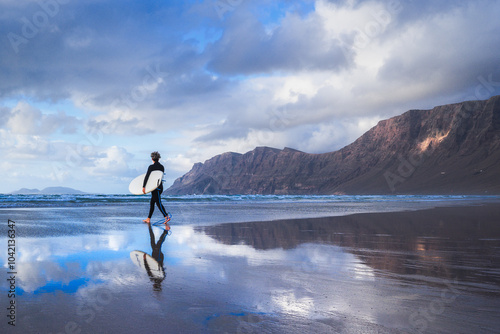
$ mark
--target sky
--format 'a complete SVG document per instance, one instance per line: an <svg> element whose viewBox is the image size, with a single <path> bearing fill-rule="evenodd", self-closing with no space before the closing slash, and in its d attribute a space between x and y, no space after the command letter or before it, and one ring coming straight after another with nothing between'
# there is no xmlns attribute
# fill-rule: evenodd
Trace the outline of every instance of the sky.
<svg viewBox="0 0 500 334"><path fill-rule="evenodd" d="M492 0L385 0L348 0L338 1L316 0L209 0L205 1L99 0L0 0L0 193L8 193L21 188L70 187L91 193L128 193L128 182L148 169L151 151L160 151L166 170L166 187L191 169L192 165L228 151L245 153L258 146L289 147L310 153L335 151L349 144L380 121L414 109L429 109L435 106L469 100L483 100L500 93L500 1Z"/></svg>

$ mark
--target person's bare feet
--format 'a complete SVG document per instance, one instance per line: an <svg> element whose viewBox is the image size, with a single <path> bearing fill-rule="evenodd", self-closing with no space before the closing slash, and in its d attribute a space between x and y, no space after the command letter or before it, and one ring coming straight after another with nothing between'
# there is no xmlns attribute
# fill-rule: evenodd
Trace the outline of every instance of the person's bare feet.
<svg viewBox="0 0 500 334"><path fill-rule="evenodd" d="M143 222L149 224L150 222L150 218L146 218L148 219L143 220Z"/></svg>

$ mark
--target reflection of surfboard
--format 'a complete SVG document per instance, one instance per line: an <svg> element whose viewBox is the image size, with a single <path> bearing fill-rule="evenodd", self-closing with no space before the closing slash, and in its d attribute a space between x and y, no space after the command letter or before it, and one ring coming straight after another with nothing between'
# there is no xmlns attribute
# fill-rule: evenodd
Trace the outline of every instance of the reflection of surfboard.
<svg viewBox="0 0 500 334"><path fill-rule="evenodd" d="M163 269L157 261L151 256L141 251L131 251L130 256L131 260L133 261L135 265L143 269L147 272L149 271L154 278L165 279L165 273Z"/></svg>
<svg viewBox="0 0 500 334"><path fill-rule="evenodd" d="M147 194L160 186L162 181L163 176L164 172L157 170L151 172L146 185L145 189ZM132 194L139 195L143 194L142 189L144 179L147 174L142 174L130 182L129 186L129 190Z"/></svg>

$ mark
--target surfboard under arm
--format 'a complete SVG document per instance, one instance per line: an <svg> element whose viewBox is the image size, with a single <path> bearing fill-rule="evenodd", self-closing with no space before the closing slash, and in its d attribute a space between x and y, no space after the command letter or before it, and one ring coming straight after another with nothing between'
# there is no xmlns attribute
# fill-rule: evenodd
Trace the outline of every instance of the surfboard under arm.
<svg viewBox="0 0 500 334"><path fill-rule="evenodd" d="M148 193L154 190L160 186L163 180L164 172L157 170L151 172L145 187L145 193ZM132 194L139 195L143 194L142 187L146 173L141 175L140 175L131 181L129 185L129 190Z"/></svg>

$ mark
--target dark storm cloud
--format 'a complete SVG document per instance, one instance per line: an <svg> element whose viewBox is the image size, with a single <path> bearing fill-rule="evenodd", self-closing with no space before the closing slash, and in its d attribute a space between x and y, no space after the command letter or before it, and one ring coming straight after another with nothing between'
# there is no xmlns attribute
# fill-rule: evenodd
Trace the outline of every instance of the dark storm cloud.
<svg viewBox="0 0 500 334"><path fill-rule="evenodd" d="M325 70L333 70L347 67L347 61L338 40L330 38L321 23L313 19L309 20L298 15L292 14L283 19L280 26L275 28L268 28L250 12L239 12L232 17L221 39L214 43L208 50L211 59L208 64L208 68L218 73L232 75L270 73L278 71Z"/></svg>
<svg viewBox="0 0 500 334"><path fill-rule="evenodd" d="M70 97L75 92L96 96L103 92L112 100L118 95L130 89L144 78L148 66L162 65L162 71L173 74L193 70L192 65L199 71L199 65L192 58L196 58L195 47L183 42L183 34L197 24L196 20L185 16L186 8L181 3L168 5L150 1L99 1L71 2L56 0L39 2L6 3L2 5L1 28L2 47L0 51L0 70L2 74L0 81L0 94L5 97L19 94L35 96L41 99L57 99ZM58 4L46 9L43 4Z"/></svg>

